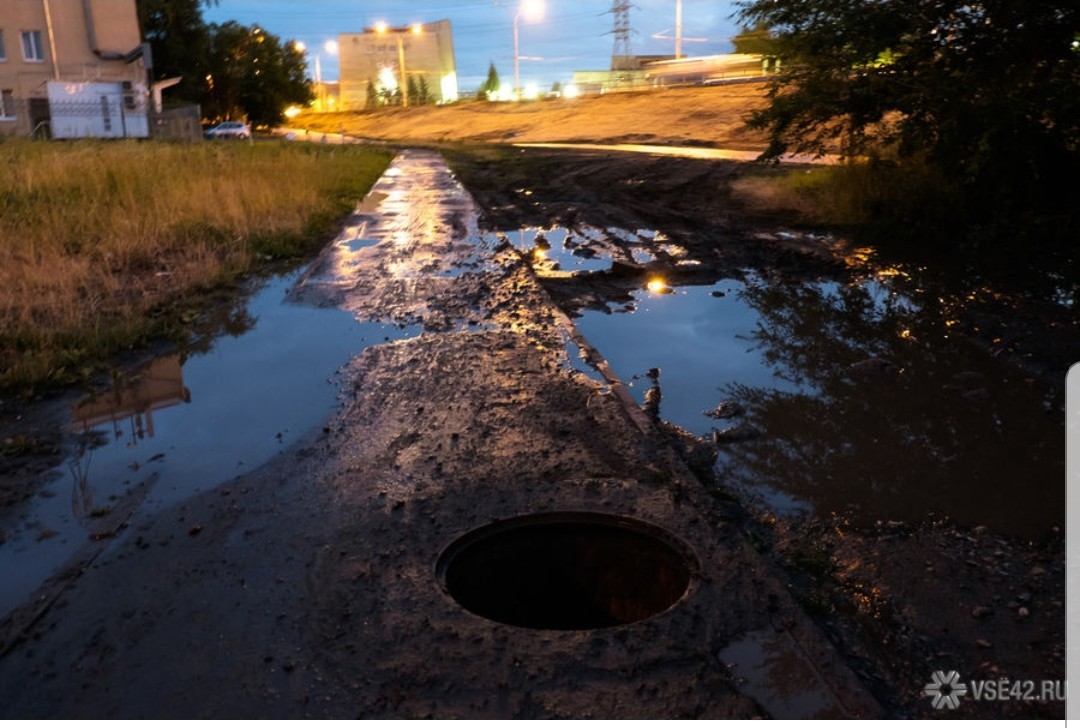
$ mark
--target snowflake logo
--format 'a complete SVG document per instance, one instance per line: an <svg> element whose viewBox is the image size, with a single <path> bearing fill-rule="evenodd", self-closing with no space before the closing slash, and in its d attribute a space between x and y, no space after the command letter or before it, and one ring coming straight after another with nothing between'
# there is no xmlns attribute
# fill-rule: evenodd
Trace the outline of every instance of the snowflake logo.
<svg viewBox="0 0 1080 728"><path fill-rule="evenodd" d="M943 671L935 671L932 676L932 681L924 687L924 696L932 698L932 706L936 709L947 708L951 710L958 708L960 703L960 698L967 694L968 690L966 685L959 681L959 673L955 669L947 673Z"/></svg>

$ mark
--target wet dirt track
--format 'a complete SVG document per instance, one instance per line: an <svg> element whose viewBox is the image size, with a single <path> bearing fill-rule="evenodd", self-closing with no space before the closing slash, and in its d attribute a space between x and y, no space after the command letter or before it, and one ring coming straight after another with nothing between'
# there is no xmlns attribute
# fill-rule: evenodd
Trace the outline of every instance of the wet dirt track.
<svg viewBox="0 0 1080 728"><path fill-rule="evenodd" d="M758 555L745 543L739 513L711 495L676 454L669 439L638 411L620 384L580 370L573 358L582 341L511 245L478 231L476 207L435 154L404 151L361 210L291 295L303 304L341 307L366 320L424 327L421 335L368 349L348 365L342 411L333 421L266 465L149 518L137 516L0 660L2 717L752 717L760 715L874 716L880 710ZM600 629L550 630L510 626L474 615L455 602L437 579L436 565L445 548L478 527L524 515L598 513L659 529L686 557L691 583L679 603L646 620ZM745 662L765 656L780 673L763 680L726 661L748 650Z"/></svg>

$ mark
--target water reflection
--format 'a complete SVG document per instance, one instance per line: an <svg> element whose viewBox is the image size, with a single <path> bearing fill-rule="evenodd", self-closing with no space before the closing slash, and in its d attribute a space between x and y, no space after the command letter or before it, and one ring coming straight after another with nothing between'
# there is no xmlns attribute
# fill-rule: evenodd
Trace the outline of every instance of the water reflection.
<svg viewBox="0 0 1080 728"><path fill-rule="evenodd" d="M191 402L190 391L184 386L181 359L178 354L161 358L151 363L128 381L119 383L108 391L89 398L73 406L72 421L74 428L84 433L101 424L110 423L118 440L123 434L122 426L126 420L130 433L129 447L134 447L138 440L154 436L153 411Z"/></svg>
<svg viewBox="0 0 1080 728"><path fill-rule="evenodd" d="M417 328L358 321L348 312L284 303L297 275L275 279L240 307L245 315L231 317L237 334L200 342L195 351L156 360L108 390L73 407L71 428L80 433L76 456L51 475L51 484L1 528L10 536L0 547L0 572L6 576L0 594L0 617L25 600L42 581L93 536L104 518L139 507L144 514L166 507L257 467L329 419L340 392L335 371L366 347L418 334ZM59 497L70 488L71 498Z"/></svg>
<svg viewBox="0 0 1080 728"><path fill-rule="evenodd" d="M569 227L527 227L498 233L523 253L540 277L555 277L609 271L615 263L632 267L655 262L658 258L673 259L686 255L686 250L676 246L663 244L667 237L653 230L626 230L618 228L599 228L587 225Z"/></svg>
<svg viewBox="0 0 1080 728"><path fill-rule="evenodd" d="M857 520L921 520L931 513L945 514L962 523L988 525L1006 532L1032 536L1063 524L1064 490L1061 486L1064 458L1059 409L1051 392L954 332L954 322L937 299L917 300L889 288L880 276L831 281L794 281L754 274L743 280L721 280L712 287L679 287L673 296L634 291L633 315L582 314L578 326L625 380L659 366L663 393L662 417L702 436L719 427L749 427L761 437L721 439L717 470L721 483L762 500L774 510L810 507L824 513L851 510ZM725 401L737 402L744 414L719 424L705 413Z"/></svg>
<svg viewBox="0 0 1080 728"><path fill-rule="evenodd" d="M763 357L784 379L810 388L810 393L781 392L764 387L733 384L728 390L748 407L749 416L771 435L768 441L754 442L725 454L720 471L730 481L747 487L755 482L784 482L784 489L830 510L842 510L856 503L859 510L899 520L921 519L928 510L1018 533L1034 535L1052 525L1063 525L1064 491L1060 483L1065 461L1058 416L1046 407L1048 393L1020 373L955 335L933 306L913 307L894 295L875 299L866 286L751 285L742 294L761 316L751 337L762 346Z"/></svg>
<svg viewBox="0 0 1080 728"><path fill-rule="evenodd" d="M770 629L752 633L726 647L717 655L721 661L729 665L739 684L740 690L755 699L775 719L809 718L819 719L848 717L828 688L822 681L813 665L801 658L799 650L793 649L785 632Z"/></svg>

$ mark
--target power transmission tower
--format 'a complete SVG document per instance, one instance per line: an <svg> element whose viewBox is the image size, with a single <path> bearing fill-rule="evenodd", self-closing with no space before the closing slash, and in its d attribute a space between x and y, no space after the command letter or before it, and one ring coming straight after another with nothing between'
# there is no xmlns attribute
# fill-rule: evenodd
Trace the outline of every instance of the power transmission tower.
<svg viewBox="0 0 1080 728"><path fill-rule="evenodd" d="M613 0L611 11L614 17L614 44L612 58L612 70L632 70L633 65L631 43L630 10L633 4L628 0Z"/></svg>

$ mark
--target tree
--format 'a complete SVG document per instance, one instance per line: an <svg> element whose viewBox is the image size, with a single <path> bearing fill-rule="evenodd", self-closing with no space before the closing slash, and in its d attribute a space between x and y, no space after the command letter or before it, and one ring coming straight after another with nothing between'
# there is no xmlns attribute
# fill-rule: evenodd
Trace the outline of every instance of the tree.
<svg viewBox="0 0 1080 728"><path fill-rule="evenodd" d="M201 102L203 94L205 77L208 71L209 29L202 19L202 5L216 4L218 0L136 0L137 13L144 39L151 44L153 59L153 80L181 77L182 81L170 95L192 102Z"/></svg>
<svg viewBox="0 0 1080 728"><path fill-rule="evenodd" d="M307 105L313 97L302 52L292 43L282 44L277 37L256 26L246 27L232 21L210 27L209 71L203 110L203 115L212 118L247 118L255 125L273 125L284 120L284 110L291 105Z"/></svg>
<svg viewBox="0 0 1080 728"><path fill-rule="evenodd" d="M478 90L478 94L483 96L489 98L497 94L501 85L498 74L493 62L490 62L488 74L486 79L481 85Z"/></svg>
<svg viewBox="0 0 1080 728"><path fill-rule="evenodd" d="M366 88L365 109L371 110L377 108L380 104L379 96L372 81L369 78Z"/></svg>
<svg viewBox="0 0 1080 728"><path fill-rule="evenodd" d="M777 55L777 44L772 30L770 26L760 21L752 26L741 27L739 32L732 40L735 53L759 55L768 57Z"/></svg>
<svg viewBox="0 0 1080 728"><path fill-rule="evenodd" d="M771 28L786 71L771 84L769 106L751 116L751 124L770 131L769 156L789 151L821 152L837 139L846 155L867 155L890 149L902 160L921 159L959 189L970 214L994 210L1024 225L1031 221L1075 217L1070 189L1059 180L1076 180L1080 164L1080 48L1075 42L1080 30L1080 6L1073 0L890 0L883 2L840 0L742 0L738 17L748 28Z"/></svg>

